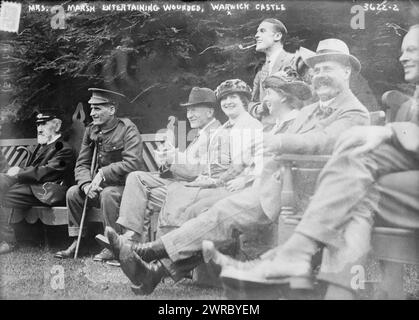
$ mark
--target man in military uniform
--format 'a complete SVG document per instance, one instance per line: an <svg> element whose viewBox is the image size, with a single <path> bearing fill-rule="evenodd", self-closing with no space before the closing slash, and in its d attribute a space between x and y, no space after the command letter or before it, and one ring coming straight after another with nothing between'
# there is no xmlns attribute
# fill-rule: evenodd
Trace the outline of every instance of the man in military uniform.
<svg viewBox="0 0 419 320"><path fill-rule="evenodd" d="M0 175L0 199L1 203L0 212L0 234L2 242L0 244L0 254L9 252L15 249L16 245L16 241L14 230L9 224L10 208L25 208L35 206L44 206L63 205L65 201L65 192L72 182L72 177L73 165L75 158L74 151L68 143L63 140L61 133L62 120L58 116L56 110L52 110L38 114L36 122L37 126L37 134L38 144L34 152L30 157L27 165L23 168L15 166L4 170Z"/></svg>
<svg viewBox="0 0 419 320"><path fill-rule="evenodd" d="M91 116L94 120L87 128L84 135L79 155L76 163L75 174L76 185L70 188L67 193L67 205L69 209L68 224L69 236L74 238L78 236L85 198L88 197L87 207L100 207L103 217L104 224L119 229L115 222L117 221L121 197L124 187L126 177L129 173L143 168L142 153L142 140L136 125L128 119L116 117L117 105L126 97L122 94L104 89L89 88L93 95L88 102L91 106ZM68 249L56 253L54 257L65 258L73 256L76 248L77 240L75 239ZM104 250L98 255L101 261L103 256L113 259L110 251ZM97 168L92 175L91 170L92 163ZM86 230L83 225L82 236L85 235Z"/></svg>

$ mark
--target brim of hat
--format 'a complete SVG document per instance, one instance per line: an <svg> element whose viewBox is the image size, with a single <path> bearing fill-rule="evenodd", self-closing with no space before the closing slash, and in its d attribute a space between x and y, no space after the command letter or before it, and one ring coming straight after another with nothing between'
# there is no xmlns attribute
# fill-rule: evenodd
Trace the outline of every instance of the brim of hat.
<svg viewBox="0 0 419 320"><path fill-rule="evenodd" d="M224 92L217 97L217 101L219 101L225 96L229 94L238 93L236 94L241 94L245 95L249 99L251 99L252 95L251 93L237 90L230 90L232 91L228 91Z"/></svg>
<svg viewBox="0 0 419 320"><path fill-rule="evenodd" d="M216 106L216 102L210 102L206 101L208 102L201 102L187 103L189 102L184 103L180 103L180 106L185 107L191 106L204 105L208 107L212 107L215 108Z"/></svg>
<svg viewBox="0 0 419 320"><path fill-rule="evenodd" d="M317 54L314 56L306 58L305 62L309 67L314 68L315 64L325 61L330 60L335 60L340 61L344 59L349 59L350 62L352 67L355 72L359 73L361 69L361 64L360 62L355 56L342 53L320 53L322 54Z"/></svg>
<svg viewBox="0 0 419 320"><path fill-rule="evenodd" d="M312 91L310 87L305 83L301 81L293 81L295 82L285 83L279 86L281 89L289 93L300 100L304 101L310 99L312 96Z"/></svg>
<svg viewBox="0 0 419 320"><path fill-rule="evenodd" d="M45 119L40 119L35 121L36 124L43 123L45 123L54 119L57 119L57 117L53 117L55 118Z"/></svg>
<svg viewBox="0 0 419 320"><path fill-rule="evenodd" d="M109 101L105 101L98 99L91 98L88 102L88 104L110 104L113 102Z"/></svg>

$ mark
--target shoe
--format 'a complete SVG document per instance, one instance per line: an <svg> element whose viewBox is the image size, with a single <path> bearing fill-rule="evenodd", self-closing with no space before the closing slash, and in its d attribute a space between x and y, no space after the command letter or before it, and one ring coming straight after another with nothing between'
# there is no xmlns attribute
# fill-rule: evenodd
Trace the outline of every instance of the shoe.
<svg viewBox="0 0 419 320"><path fill-rule="evenodd" d="M107 238L111 247L111 251L116 255L114 256L120 256L120 253L123 247L127 247L132 248L141 259L146 262L150 262L156 260L168 257L163 244L160 240L144 243L134 243L122 236L118 235L114 229L110 227L105 227L105 235Z"/></svg>
<svg viewBox="0 0 419 320"><path fill-rule="evenodd" d="M11 252L17 249L17 244L15 243L10 243L3 241L0 244L0 254L6 254Z"/></svg>
<svg viewBox="0 0 419 320"><path fill-rule="evenodd" d="M223 269L220 275L221 280L230 286L234 286L240 283L257 284L284 284L288 283L291 289L313 289L313 281L310 263L305 261L298 261L287 259L276 258L273 260L260 260L254 267L241 269L234 266L228 266Z"/></svg>
<svg viewBox="0 0 419 320"><path fill-rule="evenodd" d="M114 229L110 227L106 227L104 232L105 236L99 235L95 237L98 242L104 247L108 249L113 253L115 257L119 258L122 247L126 246L131 249L132 243L123 237L119 235L118 234Z"/></svg>
<svg viewBox="0 0 419 320"><path fill-rule="evenodd" d="M151 263L148 263L141 259L141 258L137 253L127 246L122 246L120 254L120 260L121 268L124 273L134 285L135 291L133 291L137 294L142 294L147 295L152 293L157 285L163 278L167 273L167 272L163 265L159 261L155 261Z"/></svg>
<svg viewBox="0 0 419 320"><path fill-rule="evenodd" d="M75 239L72 243L67 249L59 251L56 253L54 255L55 258L59 258L64 259L69 258L73 258L75 254L77 243L77 239Z"/></svg>
<svg viewBox="0 0 419 320"><path fill-rule="evenodd" d="M106 264L111 265L109 266L120 267L121 264L120 263L118 260L113 259L113 260L106 261Z"/></svg>
<svg viewBox="0 0 419 320"><path fill-rule="evenodd" d="M106 248L104 248L100 253L94 256L93 261L97 261L101 262L103 261L114 260L115 258L113 252Z"/></svg>
<svg viewBox="0 0 419 320"><path fill-rule="evenodd" d="M252 268L261 261L258 259L247 261L240 261L228 256L223 254L215 248L213 241L204 240L202 243L202 252L205 263L212 261L223 268L228 266L232 266L238 269L245 270Z"/></svg>
<svg viewBox="0 0 419 320"><path fill-rule="evenodd" d="M108 239L105 235L99 234L98 233L95 237L95 240L98 242L100 246L109 250L112 251L113 249Z"/></svg>

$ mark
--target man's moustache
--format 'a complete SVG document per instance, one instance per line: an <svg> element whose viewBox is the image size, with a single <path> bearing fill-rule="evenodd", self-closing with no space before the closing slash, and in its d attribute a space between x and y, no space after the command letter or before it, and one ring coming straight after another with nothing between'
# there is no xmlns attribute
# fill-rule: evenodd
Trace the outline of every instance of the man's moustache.
<svg viewBox="0 0 419 320"><path fill-rule="evenodd" d="M316 78L313 80L313 84L315 89L319 88L321 86L334 86L334 80L328 77L326 77L321 78Z"/></svg>

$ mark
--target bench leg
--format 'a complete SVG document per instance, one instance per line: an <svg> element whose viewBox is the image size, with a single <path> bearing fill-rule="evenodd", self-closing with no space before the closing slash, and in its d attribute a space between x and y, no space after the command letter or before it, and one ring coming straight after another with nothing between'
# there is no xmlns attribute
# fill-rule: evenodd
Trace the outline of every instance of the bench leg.
<svg viewBox="0 0 419 320"><path fill-rule="evenodd" d="M47 250L49 250L50 246L48 237L47 226L44 224L42 224L43 234L44 240L44 244Z"/></svg>
<svg viewBox="0 0 419 320"><path fill-rule="evenodd" d="M395 262L380 260L380 266L382 273L382 281L380 286L378 296L375 298L382 299L396 299L398 300L405 299L405 295L403 289L403 264Z"/></svg>

